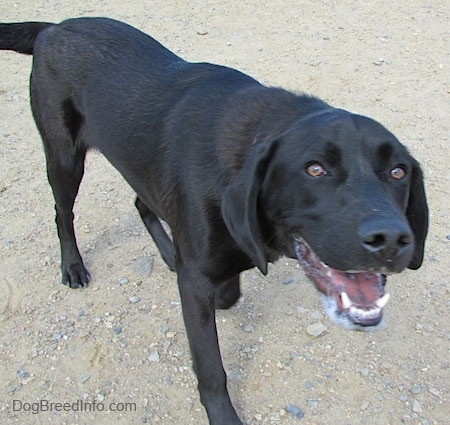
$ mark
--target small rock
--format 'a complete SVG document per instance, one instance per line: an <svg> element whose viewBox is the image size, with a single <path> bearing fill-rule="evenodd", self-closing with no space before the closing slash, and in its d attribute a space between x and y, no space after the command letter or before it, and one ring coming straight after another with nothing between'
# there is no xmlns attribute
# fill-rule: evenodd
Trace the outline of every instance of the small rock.
<svg viewBox="0 0 450 425"><path fill-rule="evenodd" d="M314 399L308 399L307 401L308 407L313 408L313 409L317 408L318 404L318 401Z"/></svg>
<svg viewBox="0 0 450 425"><path fill-rule="evenodd" d="M129 267L132 270L137 274L143 277L148 277L152 274L154 260L153 257L149 256L145 256L136 260L132 263L131 263Z"/></svg>
<svg viewBox="0 0 450 425"><path fill-rule="evenodd" d="M88 374L84 375L80 378L80 383L85 383L90 379L90 375Z"/></svg>
<svg viewBox="0 0 450 425"><path fill-rule="evenodd" d="M367 408L368 408L370 404L369 401L363 401L360 406L360 410L367 410Z"/></svg>
<svg viewBox="0 0 450 425"><path fill-rule="evenodd" d="M414 394L418 394L422 392L422 388L419 386L413 386L410 390L411 393Z"/></svg>
<svg viewBox="0 0 450 425"><path fill-rule="evenodd" d="M290 284L295 280L291 277L287 277L289 278L285 278L282 282L282 284L286 285Z"/></svg>
<svg viewBox="0 0 450 425"><path fill-rule="evenodd" d="M243 329L244 331L245 332L250 333L254 331L254 327L251 325L246 325L246 327L245 325Z"/></svg>
<svg viewBox="0 0 450 425"><path fill-rule="evenodd" d="M296 405L295 405L289 404L291 405L287 405L284 409L288 414L298 419L302 419L304 416L304 412Z"/></svg>
<svg viewBox="0 0 450 425"><path fill-rule="evenodd" d="M369 375L369 369L366 367L362 368L361 367L360 372L361 376L366 377Z"/></svg>
<svg viewBox="0 0 450 425"><path fill-rule="evenodd" d="M130 303L134 304L140 301L140 297L139 297L135 295L133 297L132 295L129 299Z"/></svg>
<svg viewBox="0 0 450 425"><path fill-rule="evenodd" d="M118 282L120 286L122 286L128 283L130 281L126 278L120 278Z"/></svg>
<svg viewBox="0 0 450 425"><path fill-rule="evenodd" d="M435 396L439 397L440 395L439 391L435 388L431 387L428 390L429 392Z"/></svg>
<svg viewBox="0 0 450 425"><path fill-rule="evenodd" d="M6 392L10 395L12 395L16 393L22 387L21 383L19 383L11 385L6 388Z"/></svg>
<svg viewBox="0 0 450 425"><path fill-rule="evenodd" d="M30 375L26 372L20 369L16 371L17 375L20 379L25 379L29 378Z"/></svg>
<svg viewBox="0 0 450 425"><path fill-rule="evenodd" d="M148 360L151 362L159 362L160 359L159 354L157 351L155 351L148 356Z"/></svg>
<svg viewBox="0 0 450 425"><path fill-rule="evenodd" d="M320 322L318 322L308 326L306 330L308 334L314 337L317 337L323 334L327 329L327 327Z"/></svg>
<svg viewBox="0 0 450 425"><path fill-rule="evenodd" d="M118 327L114 327L113 330L116 335L118 335L122 333L122 328L117 326Z"/></svg>
<svg viewBox="0 0 450 425"><path fill-rule="evenodd" d="M418 413L424 412L423 411L421 405L418 400L415 399L413 403L412 408L413 412Z"/></svg>

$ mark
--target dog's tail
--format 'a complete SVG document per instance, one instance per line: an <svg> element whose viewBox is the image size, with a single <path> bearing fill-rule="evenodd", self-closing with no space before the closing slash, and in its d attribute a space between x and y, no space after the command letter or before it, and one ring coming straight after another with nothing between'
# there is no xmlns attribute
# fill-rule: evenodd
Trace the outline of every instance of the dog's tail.
<svg viewBox="0 0 450 425"><path fill-rule="evenodd" d="M44 22L23 22L21 23L0 23L0 50L12 50L21 53L31 55L33 54L34 45L37 37L42 31L55 24Z"/></svg>

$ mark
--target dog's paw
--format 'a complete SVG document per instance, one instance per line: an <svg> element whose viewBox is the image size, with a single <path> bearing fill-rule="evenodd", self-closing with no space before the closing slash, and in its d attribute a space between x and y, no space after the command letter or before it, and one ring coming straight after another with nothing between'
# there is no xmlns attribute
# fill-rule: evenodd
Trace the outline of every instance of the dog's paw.
<svg viewBox="0 0 450 425"><path fill-rule="evenodd" d="M66 267L62 267L62 283L67 286L73 289L87 287L91 277L89 272L81 262L76 264L72 264Z"/></svg>

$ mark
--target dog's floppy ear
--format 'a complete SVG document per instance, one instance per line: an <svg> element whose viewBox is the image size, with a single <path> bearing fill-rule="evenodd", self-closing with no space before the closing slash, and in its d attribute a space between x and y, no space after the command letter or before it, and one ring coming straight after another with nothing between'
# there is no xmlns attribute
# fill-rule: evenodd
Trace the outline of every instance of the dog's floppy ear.
<svg viewBox="0 0 450 425"><path fill-rule="evenodd" d="M222 200L222 215L229 232L238 245L241 250L247 255L263 274L267 274L267 263L260 226L258 219L258 196L266 173L267 165L274 152L276 143L271 141L262 141L251 147L243 166L232 183L225 190Z"/></svg>
<svg viewBox="0 0 450 425"><path fill-rule="evenodd" d="M413 166L409 200L406 212L406 215L415 238L415 247L413 256L408 266L411 269L417 269L422 265L424 254L424 245L428 230L428 209L425 192L423 178L423 174L419 165L416 161Z"/></svg>

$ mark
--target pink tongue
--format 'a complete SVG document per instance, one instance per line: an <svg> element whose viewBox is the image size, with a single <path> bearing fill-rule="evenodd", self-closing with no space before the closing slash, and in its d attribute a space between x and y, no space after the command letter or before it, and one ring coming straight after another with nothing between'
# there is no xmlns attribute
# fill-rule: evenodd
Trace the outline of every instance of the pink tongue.
<svg viewBox="0 0 450 425"><path fill-rule="evenodd" d="M366 272L352 273L344 272L330 268L328 272L328 276L330 279L330 286L329 291L333 293L339 300L339 296L342 292L346 292L353 304L359 307L365 308L369 308L384 294L383 279L380 274Z"/></svg>

